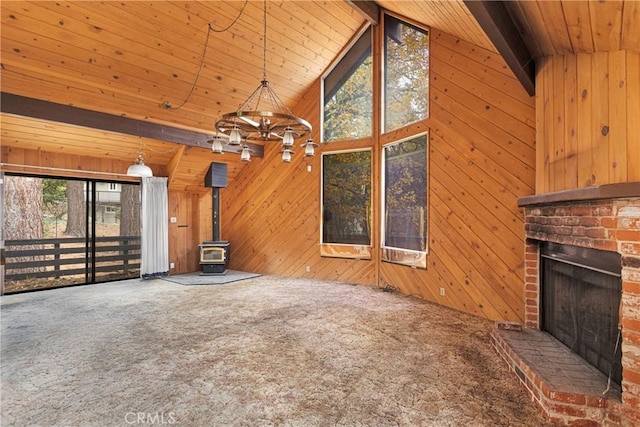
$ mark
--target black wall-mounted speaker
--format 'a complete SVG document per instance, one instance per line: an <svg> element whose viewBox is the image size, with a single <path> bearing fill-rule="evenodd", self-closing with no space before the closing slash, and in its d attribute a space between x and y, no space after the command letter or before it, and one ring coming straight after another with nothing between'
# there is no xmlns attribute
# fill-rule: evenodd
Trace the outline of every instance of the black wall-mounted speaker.
<svg viewBox="0 0 640 427"><path fill-rule="evenodd" d="M204 183L205 187L226 188L227 186L227 163L220 163L212 162L205 176Z"/></svg>

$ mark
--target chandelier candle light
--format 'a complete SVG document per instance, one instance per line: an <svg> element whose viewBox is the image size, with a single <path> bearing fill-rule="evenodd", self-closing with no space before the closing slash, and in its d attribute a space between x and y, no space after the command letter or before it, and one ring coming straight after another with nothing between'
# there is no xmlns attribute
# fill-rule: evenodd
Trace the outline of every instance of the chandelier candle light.
<svg viewBox="0 0 640 427"><path fill-rule="evenodd" d="M266 0L264 0L263 74L263 78L259 86L236 111L224 114L215 122L215 128L220 132L228 136L228 145L241 147L241 161L249 161L251 155L247 141L282 141L282 160L286 163L290 163L295 140L311 134L312 128L311 124L304 119L296 116L290 110L280 99L270 86L267 78L266 67L267 43L267 11ZM310 137L300 146L304 147L305 156L313 156L317 146ZM221 136L217 135L210 142L212 146L212 151L219 154L223 152L223 142ZM263 100L269 104L265 109L260 104Z"/></svg>

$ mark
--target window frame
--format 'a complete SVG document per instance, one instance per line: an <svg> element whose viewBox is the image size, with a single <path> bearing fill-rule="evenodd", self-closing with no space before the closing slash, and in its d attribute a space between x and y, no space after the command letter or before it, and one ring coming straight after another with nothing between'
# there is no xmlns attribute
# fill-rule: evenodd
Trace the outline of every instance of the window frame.
<svg viewBox="0 0 640 427"><path fill-rule="evenodd" d="M322 152L320 166L320 210L319 217L320 255L323 257L344 258L362 260L371 260L374 236L373 213L373 168L374 164L373 159L374 155L372 147L363 147L359 148ZM356 152L365 152L366 150L370 155L370 175L369 179L371 190L369 196L369 222L372 226L369 229L369 245L357 244L335 243L324 243L324 212L325 208L324 197L324 156Z"/></svg>
<svg viewBox="0 0 640 427"><path fill-rule="evenodd" d="M430 118L430 107L431 73L431 28L386 10L382 14L381 24L382 22L380 54L380 86L379 90L380 96L379 100L380 118L379 122L380 134L383 135L391 133L407 127L411 125ZM428 64L427 77L428 81L426 94L427 106L427 113L425 117L405 124L399 127L392 129L386 129L386 78L387 74L386 59L386 31L385 26L386 16L388 16L410 26L426 32L428 39Z"/></svg>
<svg viewBox="0 0 640 427"><path fill-rule="evenodd" d="M414 268L427 269L427 256L429 252L429 221L430 217L429 210L430 206L429 187L429 129L403 138L397 139L382 145L381 149L380 174L380 212L381 216L380 227L380 251L381 261L408 266ZM424 136L426 140L425 153L425 162L426 166L425 183L426 200L425 209L426 214L425 223L425 251L420 251L395 247L385 245L386 239L386 223L385 218L387 213L386 206L386 161L385 149L390 146L399 144Z"/></svg>
<svg viewBox="0 0 640 427"><path fill-rule="evenodd" d="M369 139L374 136L374 127L376 111L375 98L375 60L374 56L375 28L367 21L359 30L350 41L343 49L341 53L335 58L333 62L322 75L320 79L320 115L319 138L321 143L334 143L342 141L355 141ZM371 41L370 39L372 62L372 85L371 89L372 103L372 119L370 135L357 138L335 140L325 141L324 135L325 111L325 80L348 54L365 32L370 30Z"/></svg>

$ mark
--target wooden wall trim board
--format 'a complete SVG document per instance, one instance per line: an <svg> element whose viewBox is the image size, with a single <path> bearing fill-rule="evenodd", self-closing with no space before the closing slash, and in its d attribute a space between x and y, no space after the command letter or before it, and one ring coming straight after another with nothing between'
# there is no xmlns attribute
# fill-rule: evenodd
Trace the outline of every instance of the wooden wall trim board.
<svg viewBox="0 0 640 427"><path fill-rule="evenodd" d="M613 182L625 182L628 178L628 162L627 155L628 151L627 122L628 118L627 111L627 85L626 52L622 51L609 52L608 64L609 72L608 84L609 83L608 93L609 97L609 139L617 143L609 143L609 159L611 170L609 179ZM636 94L640 98L640 92Z"/></svg>
<svg viewBox="0 0 640 427"><path fill-rule="evenodd" d="M581 201L589 201L613 199L624 198L636 198L640 197L640 182L635 181L633 182L628 182L612 184L607 184L600 186L593 186L542 194L523 197L518 200L518 207L529 207L547 205L557 203L561 203Z"/></svg>
<svg viewBox="0 0 640 427"><path fill-rule="evenodd" d="M576 187L583 187L590 186L595 180L592 170L591 142L592 138L591 125L591 100L594 95L592 89L592 80L591 55L587 54L579 54L577 57L577 90L578 108L575 127L577 134L577 151L576 155L577 167L577 178ZM550 190L544 177L544 165L539 165L537 172L540 178L537 181L537 192L546 192ZM538 144L541 148L546 147L545 138L541 137ZM544 85L545 75L540 81ZM543 105L539 111L544 111Z"/></svg>

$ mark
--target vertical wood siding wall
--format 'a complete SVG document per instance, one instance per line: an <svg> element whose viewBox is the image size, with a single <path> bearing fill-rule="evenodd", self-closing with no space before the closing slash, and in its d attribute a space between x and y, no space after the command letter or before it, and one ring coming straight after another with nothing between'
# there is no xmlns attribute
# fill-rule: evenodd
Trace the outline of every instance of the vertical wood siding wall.
<svg viewBox="0 0 640 427"><path fill-rule="evenodd" d="M169 222L169 261L175 265L170 274L178 274L196 271L200 270L198 246L202 241L212 241L212 216L211 193L194 193L169 191L168 197L169 201L168 217L176 217L176 223Z"/></svg>
<svg viewBox="0 0 640 427"><path fill-rule="evenodd" d="M415 133L430 128L429 157L429 242L428 268L424 270L379 262L379 213L374 212L375 233L373 259L368 261L320 257L319 245L320 195L320 156L305 160L298 152L292 164L282 164L277 146L268 146L264 159L252 161L222 194L222 236L231 241L231 267L256 272L333 280L378 286L390 286L402 292L491 319L523 320L523 275L524 237L522 214L517 206L517 198L534 193L535 175L535 101L527 95L499 56L447 34L431 29L431 61L430 118L411 127ZM392 141L396 135L385 135L378 139L352 144L332 144L321 147L325 151L365 145L374 146L374 195L378 198L380 183L379 159L382 142ZM312 118L319 118L320 85L318 81L298 106L297 113ZM318 140L316 119L314 139Z"/></svg>
<svg viewBox="0 0 640 427"><path fill-rule="evenodd" d="M614 183L640 181L640 52L628 51L614 51L589 54L569 55L543 58L538 65L536 81L537 127L536 194Z"/></svg>

